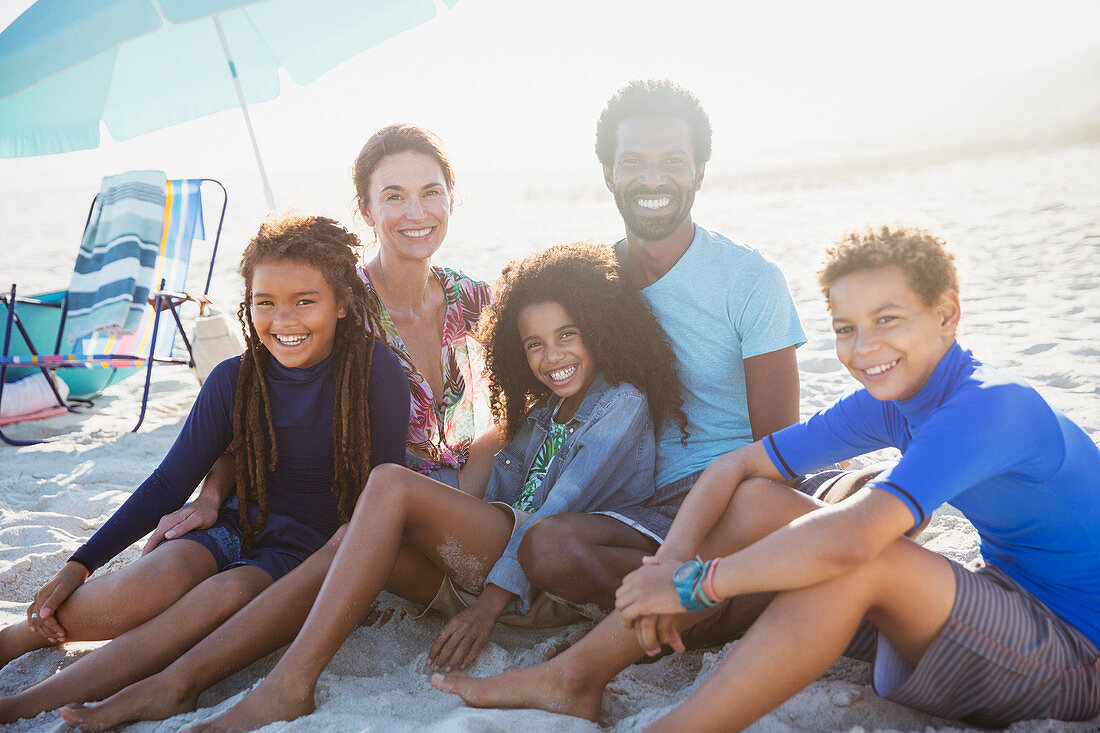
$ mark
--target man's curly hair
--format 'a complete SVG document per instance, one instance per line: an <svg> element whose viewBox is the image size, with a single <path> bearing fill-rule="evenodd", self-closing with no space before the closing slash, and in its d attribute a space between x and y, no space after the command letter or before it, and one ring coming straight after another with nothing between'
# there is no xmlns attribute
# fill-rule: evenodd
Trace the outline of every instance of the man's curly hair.
<svg viewBox="0 0 1100 733"><path fill-rule="evenodd" d="M631 383L646 396L654 425L659 428L666 419L674 419L686 441L687 425L675 357L659 324L637 290L619 278L619 265L612 246L589 242L579 242L556 246L507 264L495 287L493 301L479 321L478 338L485 348L492 414L509 440L515 436L528 409L551 396L551 390L534 376L528 364L518 327L518 316L526 306L547 302L558 302L578 325L582 339L608 384Z"/></svg>
<svg viewBox="0 0 1100 733"><path fill-rule="evenodd" d="M683 87L669 80L635 80L616 92L608 101L597 122L595 149L598 159L605 168L612 168L614 164L617 130L622 121L632 118L662 118L679 119L686 122L689 128L696 165L702 165L710 160L712 149L712 129L708 115L695 95Z"/></svg>
<svg viewBox="0 0 1100 733"><path fill-rule="evenodd" d="M850 232L837 239L826 253L826 260L818 273L818 282L828 304L831 287L841 278L859 271L896 266L902 271L910 287L925 305L932 305L945 290L960 291L954 255L947 251L945 241L925 229L901 225L883 225Z"/></svg>

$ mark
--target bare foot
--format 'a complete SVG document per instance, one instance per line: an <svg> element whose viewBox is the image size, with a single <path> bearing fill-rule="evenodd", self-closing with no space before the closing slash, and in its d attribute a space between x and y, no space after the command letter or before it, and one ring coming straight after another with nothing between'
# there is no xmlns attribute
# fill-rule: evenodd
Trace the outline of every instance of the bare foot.
<svg viewBox="0 0 1100 733"><path fill-rule="evenodd" d="M594 685L567 673L566 666L550 662L530 667L512 670L487 678L473 678L461 673L433 674L430 682L439 690L460 696L468 706L483 708L533 708L578 717L597 722L600 714L603 686Z"/></svg>
<svg viewBox="0 0 1100 733"><path fill-rule="evenodd" d="M156 675L131 685L99 703L68 705L60 711L61 717L72 726L85 730L100 731L128 722L140 720L162 720L178 714L195 711L197 704L198 690L182 689Z"/></svg>
<svg viewBox="0 0 1100 733"><path fill-rule="evenodd" d="M285 688L273 677L268 677L234 706L218 717L183 730L182 733L209 733L233 731L249 731L277 721L290 721L313 712L315 708L312 688L306 694L296 689Z"/></svg>

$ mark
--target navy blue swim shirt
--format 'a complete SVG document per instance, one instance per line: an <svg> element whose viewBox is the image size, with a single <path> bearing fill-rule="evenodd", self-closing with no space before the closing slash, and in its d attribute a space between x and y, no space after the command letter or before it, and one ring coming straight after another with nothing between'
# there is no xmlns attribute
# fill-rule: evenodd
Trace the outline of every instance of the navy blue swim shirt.
<svg viewBox="0 0 1100 733"><path fill-rule="evenodd" d="M307 369L287 368L270 358L266 378L278 453L276 469L267 471L267 492L270 513L287 514L329 536L339 527L338 498L333 492L334 468L333 428L335 393L330 354L325 360ZM242 358L234 357L219 364L207 378L176 441L162 462L131 496L73 557L94 571L138 539L153 530L161 517L181 507L232 441L232 417L235 389ZM404 465L410 408L410 395L407 377L396 355L382 342L375 339L370 377L369 402L372 467L386 462Z"/></svg>

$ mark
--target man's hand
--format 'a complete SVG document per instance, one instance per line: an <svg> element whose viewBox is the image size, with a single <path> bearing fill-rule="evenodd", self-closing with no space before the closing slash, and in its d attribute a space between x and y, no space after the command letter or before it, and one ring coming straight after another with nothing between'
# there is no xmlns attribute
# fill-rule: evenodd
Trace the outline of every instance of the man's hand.
<svg viewBox="0 0 1100 733"><path fill-rule="evenodd" d="M55 576L37 591L27 611L28 623L32 630L42 635L51 643L57 644L66 641L66 631L55 618L55 612L86 579L89 574L87 568L75 561L68 561Z"/></svg>
<svg viewBox="0 0 1100 733"><path fill-rule="evenodd" d="M219 506L200 499L186 505L172 513L164 515L142 549L142 556L146 555L164 540L170 540L181 536L193 530L200 529L206 529L213 526L217 520L219 512Z"/></svg>

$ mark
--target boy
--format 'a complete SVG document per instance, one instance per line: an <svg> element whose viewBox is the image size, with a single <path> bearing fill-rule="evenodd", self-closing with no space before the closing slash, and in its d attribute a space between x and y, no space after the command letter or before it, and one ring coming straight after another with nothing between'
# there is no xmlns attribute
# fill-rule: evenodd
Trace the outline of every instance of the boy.
<svg viewBox="0 0 1100 733"><path fill-rule="evenodd" d="M631 654L656 652L663 641L682 649L678 631L702 617L682 613L737 595L770 591L779 593L715 672L686 702L652 726L652 730L742 730L821 675L843 653L874 658L874 689L892 700L937 715L995 727L1028 718L1090 719L1100 713L1100 552L1094 539L1100 529L1100 451L1086 434L1021 381L982 364L954 341L960 313L955 268L941 241L923 230L883 228L850 235L831 250L819 279L831 310L839 358L864 387L818 415L716 460L692 489L657 556L626 578L617 595L618 612L558 660L493 678L494 691L478 680L435 679L437 686L457 692L474 704L524 703L594 717L602 688ZM776 482L803 469L891 445L903 451L901 462L837 505L823 507ZM979 531L983 560L965 568L900 536L946 500L960 510ZM547 686L555 676L576 691L597 687L595 706L590 692L563 707L561 690ZM682 562L698 553L718 560Z"/></svg>

